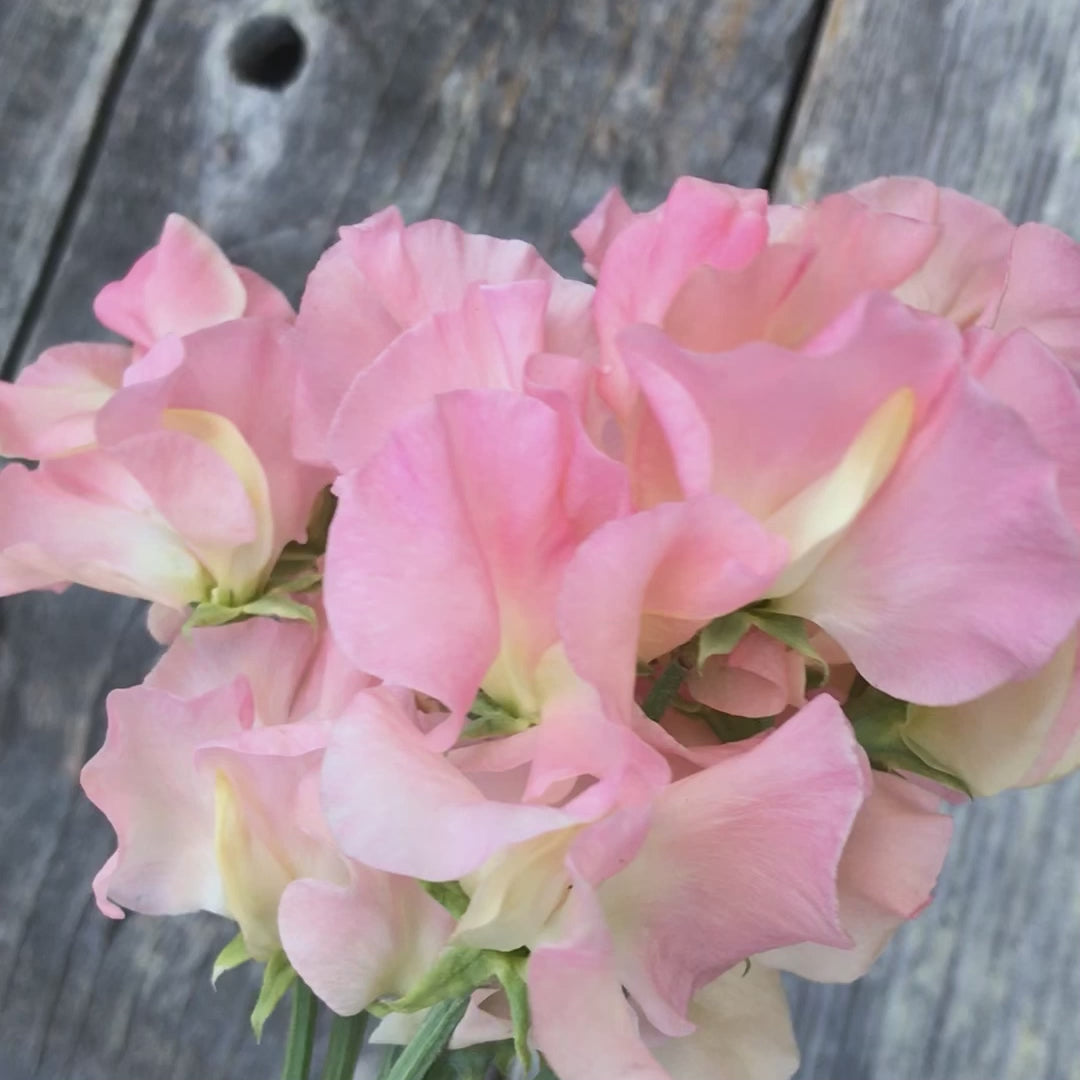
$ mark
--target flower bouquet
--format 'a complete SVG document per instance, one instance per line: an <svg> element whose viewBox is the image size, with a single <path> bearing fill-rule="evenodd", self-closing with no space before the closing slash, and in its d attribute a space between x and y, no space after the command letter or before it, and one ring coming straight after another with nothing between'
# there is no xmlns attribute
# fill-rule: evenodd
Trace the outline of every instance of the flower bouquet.
<svg viewBox="0 0 1080 1080"><path fill-rule="evenodd" d="M992 208L919 179L883 179L804 207L769 205L765 193L684 178L657 209L637 214L613 191L574 232L595 285L560 278L528 244L466 233L446 221L405 224L393 208L345 229L312 271L298 309L183 218L170 216L157 245L96 297L96 316L127 343L58 345L0 389L0 450L18 459L0 471L0 594L77 583L150 601L149 630L167 649L141 685L110 694L106 741L81 774L84 790L114 826L118 845L92 886L104 914L216 912L237 926L211 977L248 962L264 966L254 1030L292 993L284 1080L308 1079L319 1012L331 1012L323 1080L375 1074L395 1080L559 1077L563 1080L786 1080L799 1062L780 972L833 982L862 976L897 927L927 905L951 835L944 804L1053 779L1080 765L1077 632L1080 606L1080 247L1050 227L1010 224Z"/></svg>

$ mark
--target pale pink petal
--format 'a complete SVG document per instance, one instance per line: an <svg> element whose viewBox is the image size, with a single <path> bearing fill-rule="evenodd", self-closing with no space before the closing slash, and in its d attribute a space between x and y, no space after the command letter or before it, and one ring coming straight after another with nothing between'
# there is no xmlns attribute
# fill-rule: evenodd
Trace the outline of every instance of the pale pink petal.
<svg viewBox="0 0 1080 1080"><path fill-rule="evenodd" d="M153 512L144 493L125 472L100 452L89 452L44 463L33 472L18 464L8 464L0 473L0 595L73 582L119 594L149 599L177 609L204 598L208 585L208 575L173 530Z"/></svg>
<svg viewBox="0 0 1080 1080"><path fill-rule="evenodd" d="M228 736L241 728L251 707L248 688L239 680L198 698L185 700L158 689L143 687L113 691L108 698L109 725L104 746L84 767L80 778L86 795L108 818L117 834L117 851L108 876L95 882L99 896L147 914L177 914L201 909L226 914L228 910L214 849L214 789L195 769L195 748L207 741Z"/></svg>
<svg viewBox="0 0 1080 1080"><path fill-rule="evenodd" d="M250 682L254 696L255 722L261 726L281 724L290 719L296 694L318 645L322 631L302 621L256 618L219 627L201 627L178 636L145 679L145 684L185 698L201 695L242 675Z"/></svg>
<svg viewBox="0 0 1080 1080"><path fill-rule="evenodd" d="M976 796L990 795L1009 788L1039 782L1052 772L1077 723L1074 689L1077 655L1076 635L1072 633L1044 666L1027 678L1009 682L969 702L942 708L911 707L902 734L915 750L937 766L959 776Z"/></svg>
<svg viewBox="0 0 1080 1080"><path fill-rule="evenodd" d="M909 389L916 399L912 423L917 425L963 358L961 336L947 322L916 313L884 294L866 294L804 353L765 343L750 344L724 354L702 355L679 350L664 336L645 327L630 329L619 341L625 362L639 384L648 409L629 436L628 463L634 474L639 505L673 496L671 481L656 483L660 462L669 461L667 476L675 478L686 497L708 490L725 494L764 520L839 463L873 413L898 391Z"/></svg>
<svg viewBox="0 0 1080 1080"><path fill-rule="evenodd" d="M212 573L216 583L229 589L237 600L247 599L260 587L272 559L289 540L303 540L316 493L328 482L328 474L295 460L277 425L266 422L269 415L287 420L293 405L295 374L292 360L280 347L280 326L245 318L158 343L139 364L150 363L159 352L180 350L180 359L171 357L161 376L143 378L114 395L97 417L96 431L100 444L133 475L152 498L158 511L188 543Z"/></svg>
<svg viewBox="0 0 1080 1080"><path fill-rule="evenodd" d="M602 521L626 506L623 470L586 447L560 415L537 400L495 391L461 391L446 395L402 423L366 467L340 479L334 489L340 499L328 542L325 591L328 617L339 645L357 667L385 680L424 692L461 714L471 705L481 681L494 697L527 707L533 667L555 638L555 599L562 573L577 543Z"/></svg>
<svg viewBox="0 0 1080 1080"><path fill-rule="evenodd" d="M628 867L600 885L599 896L616 944L621 980L655 1026L669 1035L688 1034L687 1010L694 993L740 961L760 951L807 940L842 947L850 942L840 922L836 882L837 869L855 817L869 790L869 768L837 703L823 694L748 751L672 784L655 798L651 826L643 846Z"/></svg>
<svg viewBox="0 0 1080 1080"><path fill-rule="evenodd" d="M33 363L23 370L14 384L0 382L0 452L7 456L40 459L58 456L91 447L95 444L94 415L121 385L124 371L130 360L130 350L122 346L74 343L48 349Z"/></svg>
<svg viewBox="0 0 1080 1080"><path fill-rule="evenodd" d="M295 317L291 304L279 289L260 275L243 266L233 266L244 287L246 294L246 303L242 313L244 317L291 322Z"/></svg>
<svg viewBox="0 0 1080 1080"><path fill-rule="evenodd" d="M583 252L585 270L596 278L607 250L613 241L636 217L618 189L613 187L609 189L592 211L571 231L571 236Z"/></svg>
<svg viewBox="0 0 1080 1080"><path fill-rule="evenodd" d="M604 926L604 918L588 885L577 882L546 940L540 942L531 950L527 976L533 1040L561 1080L595 1080L599 1077L617 1077L621 1080L672 1080L641 1041L636 1014L626 998L618 976L611 940Z"/></svg>
<svg viewBox="0 0 1080 1080"><path fill-rule="evenodd" d="M232 425L252 451L266 477L274 526L273 545L279 547L290 540L303 540L316 493L332 479L327 472L296 461L287 436L296 398L296 357L283 347L283 324L253 319L241 319L190 334L180 342L161 342L154 351L180 348L182 359L171 359L156 379L150 379L116 396L103 414L98 430L107 425L111 441L161 425L161 410L200 411L222 417Z"/></svg>
<svg viewBox="0 0 1080 1080"><path fill-rule="evenodd" d="M593 305L598 335L610 371L605 393L618 411L625 411L634 395L614 346L618 333L628 326L639 323L662 326L667 311L690 274L702 265L730 271L746 266L765 244L768 229L765 217L766 194L685 177L675 181L666 201L651 213L639 215L622 229L607 248L599 274Z"/></svg>
<svg viewBox="0 0 1080 1080"><path fill-rule="evenodd" d="M858 186L850 192L853 197L877 210L937 225L937 240L923 264L893 290L895 295L913 307L943 315L962 327L975 322L995 301L1004 284L1015 226L993 207L948 188L938 188L927 180L905 177L886 177Z"/></svg>
<svg viewBox="0 0 1080 1080"><path fill-rule="evenodd" d="M437 394L458 389L523 389L525 361L544 347L544 321L551 286L535 279L504 286L469 285L462 306L449 312L438 312L397 338L351 385L335 415L328 442L330 456L339 472L346 472L363 464L407 412L429 403Z"/></svg>
<svg viewBox="0 0 1080 1080"><path fill-rule="evenodd" d="M1073 523L1080 525L1080 390L1074 377L1059 359L1033 335L1018 329L1002 340L990 331L974 330L968 333L969 362L973 374L996 398L1021 414L1038 444L1059 464L1059 489L1064 507Z"/></svg>
<svg viewBox="0 0 1080 1080"><path fill-rule="evenodd" d="M1060 231L1041 224L1030 223L1020 226L1015 232L1009 258L1008 277L995 311L992 307L981 321L1003 335L1021 327L1032 332L1075 372L1080 371L1080 303L1077 298L1080 287L1080 245Z"/></svg>
<svg viewBox="0 0 1080 1080"><path fill-rule="evenodd" d="M1075 624L1080 610L1080 550L1075 533L1063 515L1056 489L1056 469L1035 444L1020 417L964 376L942 398L882 489L798 591L778 601L781 609L813 620L838 641L867 680L893 696L921 704L952 704L979 696L1007 680L1031 674L1047 661Z"/></svg>
<svg viewBox="0 0 1080 1080"><path fill-rule="evenodd" d="M94 303L95 314L105 326L141 346L149 347L158 339L170 333L182 334L242 316L248 298L243 283L228 259L212 240L192 223L178 214L171 214L167 219L158 244L137 261L124 279L107 285L97 296Z"/></svg>
<svg viewBox="0 0 1080 1080"><path fill-rule="evenodd" d="M705 496L683 503L669 503L607 523L582 544L566 572L559 601L559 626L569 659L581 676L596 687L604 701L628 711L636 659L649 660L691 638L708 620L739 608L759 597L785 561L786 546L728 500L718 496Z"/></svg>
<svg viewBox="0 0 1080 1080"><path fill-rule="evenodd" d="M803 210L796 229L786 231L782 241L814 252L797 279L756 336L781 344L796 346L810 339L863 293L873 290L889 290L904 281L924 263L937 240L937 229L931 225L892 213L874 212L852 196L842 193L829 196Z"/></svg>
<svg viewBox="0 0 1080 1080"><path fill-rule="evenodd" d="M436 958L453 930L453 918L412 880L376 871L351 861L348 885L308 879L296 880L284 890L279 909L279 926L283 948L299 975L332 1010L341 1015L355 1015L380 997L403 995Z"/></svg>
<svg viewBox="0 0 1080 1080"><path fill-rule="evenodd" d="M399 212L390 207L360 224L341 229L341 241L324 255L308 280L290 346L300 358L301 370L294 435L298 453L307 460L325 461L325 440L334 414L352 382L398 334L435 313L461 308L469 283L500 284L535 279L549 283L553 287L546 320L549 348L575 350L590 334L588 311L591 291L587 286L560 278L527 243L469 234L449 222L432 220L405 227Z"/></svg>
<svg viewBox="0 0 1080 1080"><path fill-rule="evenodd" d="M330 728L326 724L300 722L269 727L246 726L232 735L203 743L195 750L195 766L215 798L214 845L229 915L237 921L251 956L264 960L282 946L278 931L278 906L284 890L296 878L313 878L345 884L348 872L322 817L319 797L320 767Z"/></svg>
<svg viewBox="0 0 1080 1080"><path fill-rule="evenodd" d="M689 1016L697 1030L681 1038L671 1038L651 1045L652 1053L675 1080L789 1080L799 1065L799 1054L783 987L778 974L755 961L747 972L741 966L731 970L698 991L690 1004Z"/></svg>
<svg viewBox="0 0 1080 1080"><path fill-rule="evenodd" d="M682 347L704 352L726 351L756 339L769 339L771 320L802 277L815 253L810 249L792 244L770 244L746 266L730 271L702 265L690 273L669 306L662 322L663 329Z"/></svg>
<svg viewBox="0 0 1080 1080"><path fill-rule="evenodd" d="M481 865L491 854L507 846L574 823L569 815L551 807L504 803L489 799L443 755L430 749L412 717L400 703L378 690L359 694L348 710L335 724L323 767L323 803L326 817L344 854L369 866L426 880L454 880Z"/></svg>
<svg viewBox="0 0 1080 1080"><path fill-rule="evenodd" d="M838 949L816 944L802 944L761 954L761 962L817 981L849 982L865 974L900 924L916 916L927 906L945 858L952 831L952 819L942 812L940 799L897 776L874 771L872 792L859 812L840 863L837 884L842 925L854 942L854 949Z"/></svg>
<svg viewBox="0 0 1080 1080"><path fill-rule="evenodd" d="M802 695L802 688L792 680L793 671L786 647L776 639L756 629L751 629L728 655L711 657L700 672L692 672L686 683L687 690L694 699L722 712L745 717L767 717L779 714Z"/></svg>

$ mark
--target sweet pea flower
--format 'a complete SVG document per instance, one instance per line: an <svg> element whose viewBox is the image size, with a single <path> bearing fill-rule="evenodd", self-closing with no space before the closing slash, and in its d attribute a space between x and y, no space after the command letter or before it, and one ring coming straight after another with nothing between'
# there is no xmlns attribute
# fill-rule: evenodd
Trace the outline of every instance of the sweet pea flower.
<svg viewBox="0 0 1080 1080"><path fill-rule="evenodd" d="M340 229L340 241L325 253L309 277L290 342L301 362L295 430L296 451L303 459L319 463L334 461L342 472L359 464L363 449L352 441L371 442L364 432L373 422L381 434L395 415L441 390L502 385L515 379L513 367L521 350L581 353L589 348L591 329L588 310L592 290L586 285L561 278L527 243L467 233L448 221L429 220L406 226L396 208L387 208L359 224ZM426 361L426 352L434 347L450 362L447 370ZM414 327L415 331L384 357L383 352ZM504 351L507 355L507 370L498 371ZM527 285L520 289L502 289L515 283Z"/></svg>
<svg viewBox="0 0 1080 1080"><path fill-rule="evenodd" d="M804 210L767 211L748 194L688 181L677 185L663 207L597 234L595 218L578 230L589 259L599 267L595 311L606 363L597 382L618 415L637 506L721 491L789 542L791 563L762 596L774 609L807 618L837 640L869 682L902 699L941 706L971 699L1009 680L1030 676L1049 660L1080 614L1080 554L1074 529L1061 512L1062 491L1049 453L1076 461L1064 421L1070 405L1052 405L1060 381L1046 363L1033 374L1043 382L1022 404L1015 386L999 401L991 385L1018 381L1001 356L995 378L970 366L975 344L944 318L920 313L874 289L896 288L928 260L938 231L931 223L869 208L851 195ZM739 304L740 322L711 293L745 288L768 307ZM1029 597L1023 619L1016 618L1018 589ZM770 293L759 276L781 275ZM597 212L606 223L613 215L610 203ZM988 489L1000 493L990 504L981 497ZM768 230L749 227L759 216Z"/></svg>
<svg viewBox="0 0 1080 1080"><path fill-rule="evenodd" d="M164 337L183 335L241 317L256 317L278 322L290 321L293 313L284 296L266 280L246 268L234 266L210 238L182 215L170 214L157 245L140 257L122 280L105 285L94 301L94 310L101 324L131 342L130 346L88 343L62 344L46 350L21 372L14 384L0 383L0 454L38 460L65 455L95 446L94 416L125 383L126 370Z"/></svg>
<svg viewBox="0 0 1080 1080"><path fill-rule="evenodd" d="M294 400L295 364L281 347L281 325L264 319L238 319L180 337L166 337L126 370L123 384L95 414L93 447L44 462L34 471L14 463L0 472L0 593L77 583L156 601L174 609L205 601L236 607L258 597L286 543L304 540L317 494L328 476L295 460L278 426L289 422Z"/></svg>
<svg viewBox="0 0 1080 1080"><path fill-rule="evenodd" d="M416 926L429 920L444 940L450 929L442 911L416 885L350 865L338 851L324 824L318 797L320 767L333 715L373 680L343 665L327 632L302 622L257 619L228 626L198 629L177 639L141 686L112 692L108 701L109 725L104 746L83 769L82 782L89 797L108 817L117 833L117 849L94 881L95 894L104 913L120 918L120 905L149 914L176 914L202 909L236 920L250 956L264 962L282 947L277 907L292 883L308 881L365 891L372 919L383 919L367 936L385 950L391 940L396 951L376 964L379 978L395 979L393 964L411 947L403 925L396 937L385 932L395 902L412 904Z"/></svg>

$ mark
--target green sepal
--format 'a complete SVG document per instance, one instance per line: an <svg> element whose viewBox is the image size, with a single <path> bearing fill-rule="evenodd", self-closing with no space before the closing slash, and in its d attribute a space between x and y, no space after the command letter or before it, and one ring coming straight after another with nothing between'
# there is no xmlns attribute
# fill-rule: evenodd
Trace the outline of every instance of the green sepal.
<svg viewBox="0 0 1080 1080"><path fill-rule="evenodd" d="M738 742L755 736L773 727L775 717L758 718L738 716L709 708L705 708L696 714L702 717L719 740L723 743Z"/></svg>
<svg viewBox="0 0 1080 1080"><path fill-rule="evenodd" d="M461 917L469 906L470 898L458 881L435 882L419 881L420 886L435 900L457 919Z"/></svg>
<svg viewBox="0 0 1080 1080"><path fill-rule="evenodd" d="M892 697L869 685L864 685L849 697L844 710L852 724L857 739L875 768L887 771L904 771L920 775L958 791L972 799L973 795L965 780L944 769L907 738L905 730L908 723L908 704Z"/></svg>
<svg viewBox="0 0 1080 1080"><path fill-rule="evenodd" d="M289 592L274 590L242 605L227 605L211 600L197 604L182 628L186 631L201 627L220 626L258 616L273 617L289 620L303 620L313 625L317 623L317 617L313 608L295 599ZM296 587L295 591L304 591L309 587L310 574L299 580L305 583L301 589Z"/></svg>
<svg viewBox="0 0 1080 1080"><path fill-rule="evenodd" d="M713 620L698 634L696 665L699 673L709 658L716 655L729 655L752 625L751 617L747 612L739 610Z"/></svg>
<svg viewBox="0 0 1080 1080"><path fill-rule="evenodd" d="M478 694L467 715L467 720L462 731L462 738L475 739L513 734L526 730L534 724L531 720L518 716L505 708L481 690Z"/></svg>
<svg viewBox="0 0 1080 1080"><path fill-rule="evenodd" d="M525 949L506 952L463 946L448 947L422 978L403 996L383 1003L390 1011L411 1013L431 1007L446 1000L469 995L478 988L497 981L505 993L510 1007L515 1051L524 1065L528 1065L531 1060L528 1038L530 1023L527 989L524 970L529 955Z"/></svg>
<svg viewBox="0 0 1080 1080"><path fill-rule="evenodd" d="M211 983L215 986L220 976L229 971L252 959L242 934L238 933L219 953L214 961L211 976Z"/></svg>
<svg viewBox="0 0 1080 1080"><path fill-rule="evenodd" d="M817 669L817 685L822 685L829 680L829 665L809 642L806 621L799 616L776 612L764 608L747 613L753 625L764 632L800 654Z"/></svg>
<svg viewBox="0 0 1080 1080"><path fill-rule="evenodd" d="M441 1001L470 994L473 990L495 978L495 968L492 959L498 953L466 946L453 946L447 948L420 980L403 996L382 1003L391 1011L410 1013L431 1007Z"/></svg>
<svg viewBox="0 0 1080 1080"><path fill-rule="evenodd" d="M265 1023L297 977L283 950L278 950L270 958L265 966L261 988L250 1018L251 1025L257 1042L261 1041L262 1033Z"/></svg>

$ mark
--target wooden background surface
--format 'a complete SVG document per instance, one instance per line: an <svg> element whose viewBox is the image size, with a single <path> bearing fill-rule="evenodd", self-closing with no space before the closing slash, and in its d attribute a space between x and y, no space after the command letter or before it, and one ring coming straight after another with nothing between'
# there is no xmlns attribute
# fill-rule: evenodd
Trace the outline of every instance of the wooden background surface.
<svg viewBox="0 0 1080 1080"><path fill-rule="evenodd" d="M1017 220L1044 219L1080 235L1080 9L1075 0L258 0L0 0L0 351L9 377L47 344L98 335L89 308L94 292L155 240L165 213L177 209L203 224L234 258L270 276L293 295L334 229L394 200L410 218L439 214L476 229L531 238L566 272L577 272L567 230L613 182L640 206L661 198L672 178L685 171L802 198L885 172L917 172L999 203ZM229 932L211 918L104 920L92 905L88 881L111 849L111 830L77 791L77 769L103 738L103 699L111 687L136 683L154 656L136 604L74 589L62 596L21 596L0 603L0 1080L263 1080L278 1073L280 1020L256 1048L246 1028L242 976L212 992L208 963ZM872 974L851 988L791 984L807 1080L1075 1080L1080 1077L1080 776L1051 789L1016 793L959 812L956 841L933 908L901 933ZM288 16L307 49L294 81L278 90L242 83L230 63L230 47L255 15Z"/></svg>

